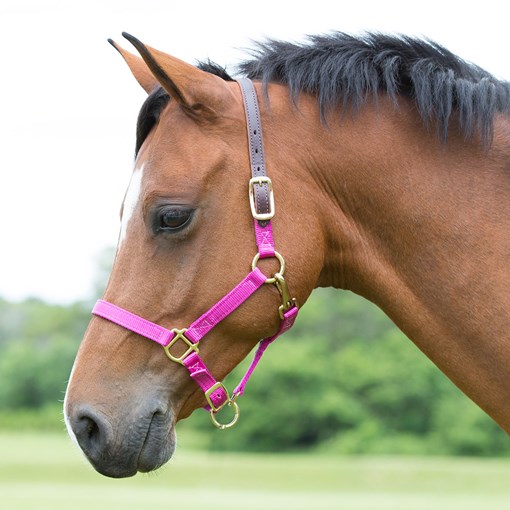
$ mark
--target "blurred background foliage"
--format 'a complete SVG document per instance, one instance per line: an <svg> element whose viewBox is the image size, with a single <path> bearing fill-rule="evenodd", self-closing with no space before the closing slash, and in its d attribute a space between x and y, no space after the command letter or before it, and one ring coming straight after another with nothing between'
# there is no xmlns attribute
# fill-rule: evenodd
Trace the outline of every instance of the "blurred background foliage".
<svg viewBox="0 0 510 510"><path fill-rule="evenodd" d="M510 442L504 432L473 403L458 390L374 305L351 293L319 288L302 310L295 328L270 347L240 401L242 413L240 423L227 433L212 428L207 414L199 411L179 426L190 432L196 447L218 451L229 450L267 452L310 450L348 454L414 454L489 456L507 456L510 452ZM16 303L0 300L0 430L38 429L63 431L62 402L66 385L78 346L90 318L91 302L81 302L66 306L52 305L36 299ZM245 360L226 380L230 389L238 382L249 361Z"/></svg>

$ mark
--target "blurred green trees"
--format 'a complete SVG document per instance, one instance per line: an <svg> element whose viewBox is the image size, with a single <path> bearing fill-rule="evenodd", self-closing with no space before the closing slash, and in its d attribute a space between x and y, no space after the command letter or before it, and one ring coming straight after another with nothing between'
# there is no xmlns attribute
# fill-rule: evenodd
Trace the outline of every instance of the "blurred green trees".
<svg viewBox="0 0 510 510"><path fill-rule="evenodd" d="M182 426L196 429L209 447L216 450L285 451L310 448L341 453L390 453L480 455L507 455L510 451L510 440L482 411L450 383L439 371L375 306L352 294L330 289L318 290L302 310L295 328L270 346L240 401L242 413L239 425L227 432L218 431L211 426L207 413L198 411ZM53 412L55 426L63 428L59 408L78 346L90 317L90 303L79 303L68 306L50 305L39 300L11 303L0 300L0 427L19 427L29 415L36 425L49 424ZM228 378L227 385L230 389L237 383L249 361L245 360Z"/></svg>
<svg viewBox="0 0 510 510"><path fill-rule="evenodd" d="M20 303L9 303L0 299L0 410L11 409L36 409L63 398L63 393L78 346L89 319L89 314L83 305L77 304L66 307L47 304L39 300L33 299Z"/></svg>

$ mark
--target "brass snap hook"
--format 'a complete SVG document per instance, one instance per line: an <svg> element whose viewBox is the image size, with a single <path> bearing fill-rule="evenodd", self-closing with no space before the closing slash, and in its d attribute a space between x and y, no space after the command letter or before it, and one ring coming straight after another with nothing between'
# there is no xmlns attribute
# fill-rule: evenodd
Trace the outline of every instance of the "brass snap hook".
<svg viewBox="0 0 510 510"><path fill-rule="evenodd" d="M274 283L281 297L282 304L278 307L280 318L284 321L284 313L294 306L298 307L297 301L295 298L291 298L286 281L281 273L275 273L274 276L275 281Z"/></svg>

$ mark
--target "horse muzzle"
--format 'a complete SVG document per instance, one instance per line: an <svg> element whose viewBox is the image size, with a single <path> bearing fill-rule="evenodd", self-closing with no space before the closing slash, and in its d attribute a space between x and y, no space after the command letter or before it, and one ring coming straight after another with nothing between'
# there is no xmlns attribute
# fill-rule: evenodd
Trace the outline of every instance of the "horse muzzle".
<svg viewBox="0 0 510 510"><path fill-rule="evenodd" d="M131 477L138 472L148 472L159 468L169 460L174 452L176 445L173 415L166 406L156 401L135 404L114 418L100 409L89 404L67 403L66 422L70 435L74 438L94 468L103 475L115 478Z"/></svg>

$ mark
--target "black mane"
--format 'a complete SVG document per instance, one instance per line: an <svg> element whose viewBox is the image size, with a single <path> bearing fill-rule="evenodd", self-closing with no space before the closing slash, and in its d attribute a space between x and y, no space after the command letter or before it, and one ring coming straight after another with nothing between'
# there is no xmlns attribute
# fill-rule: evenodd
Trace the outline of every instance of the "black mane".
<svg viewBox="0 0 510 510"><path fill-rule="evenodd" d="M306 42L300 44L275 40L258 43L252 53L252 58L239 64L240 73L254 80L260 80L266 85L273 82L288 85L292 99L296 102L301 92L317 96L322 119L327 111L338 109L343 113L348 109L358 110L370 98L377 104L378 94L385 93L396 102L401 95L413 99L426 126L433 124L439 137L446 142L450 120L455 114L465 138L480 133L484 143L490 143L493 132L493 121L496 113L510 113L510 83L499 80L479 67L464 61L440 45L431 41L404 36L395 36L373 33L357 36L337 32L330 35L308 37ZM143 105L139 115L137 131L137 151L158 119L160 111L168 102L168 95L161 89L156 89ZM199 68L228 80L233 79L223 67L208 61L197 64Z"/></svg>
<svg viewBox="0 0 510 510"><path fill-rule="evenodd" d="M449 122L453 113L457 114L461 129L467 138L479 131L485 143L491 141L494 115L499 112L509 113L510 109L510 84L499 80L479 67L464 61L443 47L431 41L402 36L392 36L375 33L370 33L357 37L343 33L335 33L325 36L309 36L306 43L300 44L274 40L258 43L252 54L253 58L240 64L240 71L249 78L262 80L265 84L272 82L286 84L290 90L291 97L296 100L300 92L317 95L322 117L326 111L342 106L342 112L349 108L357 109L371 96L376 103L378 93L385 93L395 100L401 95L413 99L426 125L435 124L436 131L442 140L446 140Z"/></svg>

